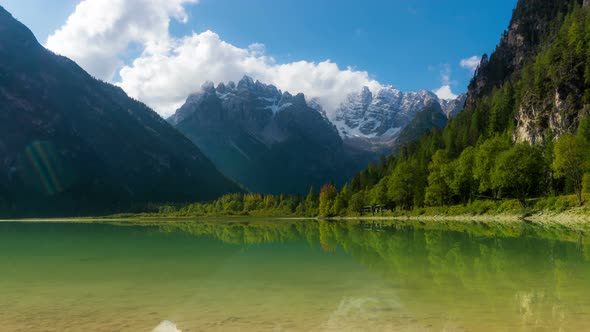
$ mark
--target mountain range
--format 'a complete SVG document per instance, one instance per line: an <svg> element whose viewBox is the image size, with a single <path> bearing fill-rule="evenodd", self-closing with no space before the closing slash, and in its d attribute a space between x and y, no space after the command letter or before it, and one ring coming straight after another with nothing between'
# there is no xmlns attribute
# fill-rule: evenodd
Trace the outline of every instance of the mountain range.
<svg viewBox="0 0 590 332"><path fill-rule="evenodd" d="M302 94L294 95L245 76L237 84L233 82L221 83L216 86L210 82L203 85L199 91L189 96L186 102L168 121L195 143L219 168L222 172L252 191L270 193L306 193L312 185L318 187L329 179L341 184L372 161L395 149L397 137L401 130L410 124L421 110L434 103L443 118L454 115L464 102L464 95L453 101L440 100L433 92L403 93L391 87L382 88L375 96L365 87L360 93L349 95L346 101L339 106L333 116L328 116L316 99L308 99ZM429 126L425 132L435 124L421 123Z"/></svg>

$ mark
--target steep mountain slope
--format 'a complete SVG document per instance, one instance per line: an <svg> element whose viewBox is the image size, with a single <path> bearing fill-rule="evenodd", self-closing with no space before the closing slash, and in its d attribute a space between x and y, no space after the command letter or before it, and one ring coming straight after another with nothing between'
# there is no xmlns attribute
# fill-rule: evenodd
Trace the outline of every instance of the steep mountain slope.
<svg viewBox="0 0 590 332"><path fill-rule="evenodd" d="M94 79L69 59L55 55L41 46L30 31L0 6L0 144L0 212L2 216L27 216L72 215L105 213L143 206L149 202L178 201L210 199L229 191L239 191L239 187L220 174L209 160L187 139L145 105L129 98L121 89Z"/></svg>
<svg viewBox="0 0 590 332"><path fill-rule="evenodd" d="M286 92L282 92L272 85L265 85L246 76L236 84L232 82L215 86L210 83L203 85L201 91L189 96L185 104L168 120L198 146L227 175L253 191L267 193L306 193L311 185L317 187L324 182L331 179L341 184L357 171L364 167L371 156L367 153L358 151L345 147L336 129L328 120L315 103L308 104L302 93L294 96Z"/></svg>
<svg viewBox="0 0 590 332"><path fill-rule="evenodd" d="M516 72L520 71L527 60L531 59L538 52L541 45L548 42L551 37L561 25L563 17L575 4L581 5L583 0L556 0L552 1L540 0L520 0L517 4L508 27L496 48L489 58L484 54L479 67L468 88L467 106L473 107L477 99L499 87Z"/></svg>

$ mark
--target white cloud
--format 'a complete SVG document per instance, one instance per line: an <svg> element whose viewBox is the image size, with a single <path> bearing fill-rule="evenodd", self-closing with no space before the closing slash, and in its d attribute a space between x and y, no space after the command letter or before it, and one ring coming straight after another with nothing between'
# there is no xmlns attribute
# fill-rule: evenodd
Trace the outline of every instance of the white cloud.
<svg viewBox="0 0 590 332"><path fill-rule="evenodd" d="M145 53L157 53L163 49L167 49L170 42L169 27L171 17L183 22L187 21L188 17L184 9L185 4L198 2L198 0L83 0L77 6L64 25L47 38L46 47L55 52L71 58L96 77L106 80L111 80L122 63L120 56L133 42L142 45Z"/></svg>
<svg viewBox="0 0 590 332"><path fill-rule="evenodd" d="M294 93L302 92L308 97L317 98L327 110L333 110L350 93L359 91L365 85L375 90L380 87L379 83L369 78L368 72L356 71L350 68L342 69L329 60L318 63L303 61L281 64L276 63L274 59L264 54L265 49L263 44L251 44L248 49L240 48L223 41L217 34L211 31L201 33L175 40L168 49L152 53L145 52L128 66L123 67L120 72L121 81L119 85L133 97L143 101L157 110L164 116L172 114L185 100L188 95L196 91L206 80L216 83L240 80L243 75L248 75L263 82L276 85L280 89Z"/></svg>
<svg viewBox="0 0 590 332"><path fill-rule="evenodd" d="M481 58L477 56L473 56L468 58L460 60L460 66L463 68L467 69L472 73L476 70L480 63L481 59Z"/></svg>
<svg viewBox="0 0 590 332"><path fill-rule="evenodd" d="M441 82L442 86L433 92L441 99L456 99L458 96L452 92L451 85L455 83L451 79L451 67L447 64L443 64L441 67L440 74Z"/></svg>
<svg viewBox="0 0 590 332"><path fill-rule="evenodd" d="M120 80L118 84L131 96L146 103L164 116L171 115L185 100L188 95L196 91L206 81L212 81L216 83L239 80L243 75L248 75L263 82L273 84L282 90L297 93L301 92L311 98L317 98L328 112L334 109L350 93L360 91L364 85L374 91L380 87L379 83L369 77L367 72L354 70L350 68L342 69L329 60L317 63L304 61L280 64L265 54L265 45L258 43L251 44L248 48L240 48L223 41L215 32L207 31L179 38L170 35L169 26L171 17L185 23L188 19L184 6L199 0L83 0L63 26L48 38L46 45L49 49L72 58L93 75L111 82L118 71ZM138 45L143 52L128 65L123 64L121 57L131 45Z"/></svg>
<svg viewBox="0 0 590 332"><path fill-rule="evenodd" d="M433 92L441 99L448 100L456 99L458 96L452 92L451 86L449 85L444 85L442 86Z"/></svg>

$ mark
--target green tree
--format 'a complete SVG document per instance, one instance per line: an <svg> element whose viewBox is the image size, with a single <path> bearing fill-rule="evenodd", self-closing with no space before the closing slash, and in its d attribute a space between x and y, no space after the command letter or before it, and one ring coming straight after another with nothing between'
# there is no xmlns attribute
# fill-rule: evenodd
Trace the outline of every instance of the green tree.
<svg viewBox="0 0 590 332"><path fill-rule="evenodd" d="M244 211L251 211L258 210L263 200L263 198L261 194L251 193L244 195Z"/></svg>
<svg viewBox="0 0 590 332"><path fill-rule="evenodd" d="M383 179L376 184L372 189L370 193L370 201L371 205L386 205L388 200L387 193L388 192L387 183L386 179Z"/></svg>
<svg viewBox="0 0 590 332"><path fill-rule="evenodd" d="M476 189L473 172L475 157L475 149L472 147L466 147L453 165L454 176L450 185L451 188L455 194L459 195L463 204L465 204L471 200L473 194Z"/></svg>
<svg viewBox="0 0 590 332"><path fill-rule="evenodd" d="M388 192L389 200L393 202L397 206L401 207L403 209L412 209L414 202L414 191L416 168L416 163L405 161L399 161L388 181Z"/></svg>
<svg viewBox="0 0 590 332"><path fill-rule="evenodd" d="M335 199L334 204L332 210L332 214L335 215L341 215L345 213L347 207L347 203L341 194L338 194Z"/></svg>
<svg viewBox="0 0 590 332"><path fill-rule="evenodd" d="M441 206L449 203L451 191L450 188L450 183L452 180L452 168L446 154L446 151L442 150L438 150L433 156L431 161L428 166L429 173L428 178L428 186L426 189L426 193L425 204L433 206Z"/></svg>
<svg viewBox="0 0 590 332"><path fill-rule="evenodd" d="M309 192L305 200L305 207L306 215L310 216L314 216L318 214L318 198L316 193L313 187L311 187Z"/></svg>
<svg viewBox="0 0 590 332"><path fill-rule="evenodd" d="M348 208L349 213L356 213L360 211L365 205L365 195L364 191L360 191L355 193L351 196L349 203Z"/></svg>
<svg viewBox="0 0 590 332"><path fill-rule="evenodd" d="M582 203L582 194L584 173L588 168L588 145L580 138L570 134L565 134L560 137L556 143L554 149L555 158L552 165L555 172L556 177L567 177L571 182L579 204L580 206Z"/></svg>
<svg viewBox="0 0 590 332"><path fill-rule="evenodd" d="M516 144L510 149L502 153L498 156L492 177L493 188L500 191L504 195L511 195L517 199L524 208L526 205L526 199L538 192L543 173L544 164L542 155L539 149L528 144Z"/></svg>
<svg viewBox="0 0 590 332"><path fill-rule="evenodd" d="M498 135L483 142L477 147L477 151L475 152L473 174L474 178L479 184L479 192L484 193L491 191L494 196L497 195L492 182L492 175L498 155L510 148L509 142Z"/></svg>

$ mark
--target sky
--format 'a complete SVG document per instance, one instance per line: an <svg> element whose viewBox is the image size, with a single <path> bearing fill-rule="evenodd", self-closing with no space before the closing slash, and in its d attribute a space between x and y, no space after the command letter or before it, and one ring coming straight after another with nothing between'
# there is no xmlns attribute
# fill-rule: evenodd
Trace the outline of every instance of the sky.
<svg viewBox="0 0 590 332"><path fill-rule="evenodd" d="M508 24L517 0L476 1L404 0L89 0L0 0L0 4L31 29L41 44L55 52L70 57L95 77L120 86L131 96L146 103L163 116L169 116L207 80L216 83L239 80L244 74L292 93L304 92L308 97L317 98L330 113L349 95L367 86L374 92L384 86L392 86L403 91L431 90L447 100L465 91L482 54L491 53Z"/></svg>

